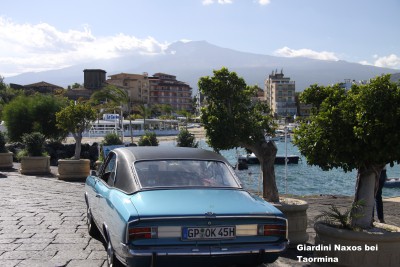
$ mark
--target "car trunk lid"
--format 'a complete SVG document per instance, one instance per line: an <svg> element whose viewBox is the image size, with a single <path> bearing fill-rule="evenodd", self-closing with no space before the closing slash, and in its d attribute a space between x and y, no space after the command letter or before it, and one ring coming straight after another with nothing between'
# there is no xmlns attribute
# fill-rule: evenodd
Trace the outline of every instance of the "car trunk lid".
<svg viewBox="0 0 400 267"><path fill-rule="evenodd" d="M251 195L247 192L243 190L231 189L161 189L159 190L151 190L139 192L131 196L131 200L138 212L141 218L158 216L162 217L167 216L214 216L233 215L237 214L244 215L274 215L283 216L280 211L270 204L257 197Z"/></svg>

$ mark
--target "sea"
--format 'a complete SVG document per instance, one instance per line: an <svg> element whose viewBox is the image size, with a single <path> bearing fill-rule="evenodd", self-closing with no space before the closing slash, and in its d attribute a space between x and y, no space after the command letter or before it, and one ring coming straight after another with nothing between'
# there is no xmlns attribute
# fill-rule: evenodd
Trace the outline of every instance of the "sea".
<svg viewBox="0 0 400 267"><path fill-rule="evenodd" d="M301 155L297 147L290 142L286 142L275 141L278 148L277 155L299 155L300 159L298 164L279 165L275 165L275 175L279 194L304 195L331 195L354 196L355 190L357 171L345 172L341 169L334 169L327 171L323 171L320 167L308 165L305 158ZM235 170L244 187L249 190L258 192L262 192L262 179L260 173L260 165L247 165L250 167L246 170ZM238 156L246 153L243 148L219 151L233 166L237 163ZM387 172L388 178L400 178L400 165L396 165L392 167L387 166ZM400 196L400 188L390 188L384 187L382 193L383 197L391 197ZM207 144L205 140L199 140L199 148L213 150ZM159 146L176 146L176 141L161 141Z"/></svg>

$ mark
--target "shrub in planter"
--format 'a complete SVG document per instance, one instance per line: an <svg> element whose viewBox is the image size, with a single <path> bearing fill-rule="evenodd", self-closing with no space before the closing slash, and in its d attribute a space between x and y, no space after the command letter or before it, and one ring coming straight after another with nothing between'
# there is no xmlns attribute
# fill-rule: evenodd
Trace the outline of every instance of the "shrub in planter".
<svg viewBox="0 0 400 267"><path fill-rule="evenodd" d="M103 146L108 146L123 145L123 143L117 133L109 133L105 135L100 147L100 153L98 156L98 157L95 162L95 169L99 169L100 165L103 163L104 159L104 153Z"/></svg>
<svg viewBox="0 0 400 267"><path fill-rule="evenodd" d="M122 145L123 143L120 138L116 133L109 133L105 135L102 144L106 146L113 145Z"/></svg>
<svg viewBox="0 0 400 267"><path fill-rule="evenodd" d="M177 137L177 146L180 147L190 147L197 148L199 144L200 143L196 142L194 134L190 133L187 129L181 129Z"/></svg>
<svg viewBox="0 0 400 267"><path fill-rule="evenodd" d="M315 218L316 222L314 226L316 232L315 245L325 249L313 252L315 257L327 260L326 262L321 264L321 266L372 266L400 266L400 256L397 249L400 245L400 228L395 226L388 225L380 223L374 223L374 228L370 229L361 229L357 226L351 225L352 220L357 218L363 216L362 212L364 205L364 201L355 201L351 207L343 212L333 204L328 211L324 211ZM341 248L349 248L353 249L338 249Z"/></svg>
<svg viewBox="0 0 400 267"><path fill-rule="evenodd" d="M41 174L50 173L50 157L46 153L44 147L45 140L45 136L38 132L32 132L34 133L24 134L22 137L23 143L25 144L25 148L21 151L20 151L18 156L21 161L21 167L20 172L23 174Z"/></svg>
<svg viewBox="0 0 400 267"><path fill-rule="evenodd" d="M12 168L13 164L13 153L9 152L5 145L6 145L6 140L5 136L3 132L0 132L0 168L4 169L11 168Z"/></svg>
<svg viewBox="0 0 400 267"><path fill-rule="evenodd" d="M159 142L158 142L156 134L154 132L150 132L146 131L144 135L139 138L138 145L141 146L158 146Z"/></svg>
<svg viewBox="0 0 400 267"><path fill-rule="evenodd" d="M22 140L25 145L25 149L24 149L26 154L31 157L40 156L45 156L45 148L44 150L45 137L44 135L38 132L32 132L34 133L25 134L22 136Z"/></svg>

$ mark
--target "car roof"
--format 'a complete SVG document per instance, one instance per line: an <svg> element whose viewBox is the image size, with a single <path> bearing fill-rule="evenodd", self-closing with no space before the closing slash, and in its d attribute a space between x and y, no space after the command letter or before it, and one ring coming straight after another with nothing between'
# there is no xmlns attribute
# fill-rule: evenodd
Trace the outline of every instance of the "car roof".
<svg viewBox="0 0 400 267"><path fill-rule="evenodd" d="M183 147L165 146L159 146L155 147L147 146L143 146L139 147L129 147L117 148L114 152L123 154L126 158L130 158L131 161L146 160L176 159L186 159L209 160L213 160L222 161L228 163L224 157L219 154L212 151L196 148Z"/></svg>
<svg viewBox="0 0 400 267"><path fill-rule="evenodd" d="M118 165L117 177L115 186L126 193L130 194L140 190L140 186L136 182L133 176L132 169L132 162L144 160L166 160L170 159L172 160L176 159L185 160L211 160L224 162L229 166L229 162L222 156L212 151L196 148L179 147L169 146L159 146L155 147L145 146L140 147L123 147L114 149L113 152L117 155L118 161L117 165Z"/></svg>

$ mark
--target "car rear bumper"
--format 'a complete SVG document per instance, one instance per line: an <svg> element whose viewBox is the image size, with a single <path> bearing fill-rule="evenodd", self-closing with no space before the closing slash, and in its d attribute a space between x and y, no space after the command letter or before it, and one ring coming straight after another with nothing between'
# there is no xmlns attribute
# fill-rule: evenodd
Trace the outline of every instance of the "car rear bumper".
<svg viewBox="0 0 400 267"><path fill-rule="evenodd" d="M134 256L165 256L220 256L248 254L276 253L279 253L285 250L290 242L286 241L284 242L268 244L246 244L223 246L165 246L143 247L127 248L129 255Z"/></svg>
<svg viewBox="0 0 400 267"><path fill-rule="evenodd" d="M215 265L237 264L252 265L250 264L272 263L279 257L279 253L283 251L287 248L289 241L271 244L251 245L251 244L223 246L173 247L162 246L156 247L127 248L125 259L120 259L128 266L184 266L199 267Z"/></svg>

